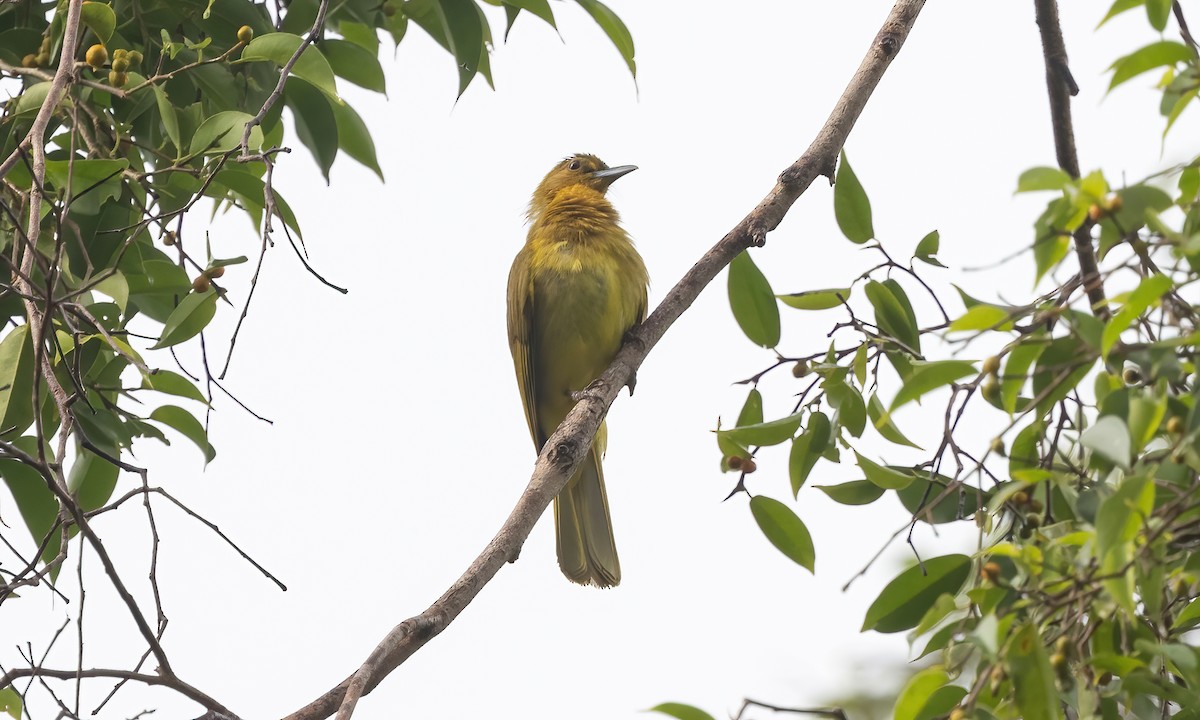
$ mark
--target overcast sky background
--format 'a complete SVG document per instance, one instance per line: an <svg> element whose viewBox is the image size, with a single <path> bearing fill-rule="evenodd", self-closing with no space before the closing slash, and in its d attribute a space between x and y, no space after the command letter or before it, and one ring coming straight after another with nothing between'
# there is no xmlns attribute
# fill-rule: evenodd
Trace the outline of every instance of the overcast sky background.
<svg viewBox="0 0 1200 720"><path fill-rule="evenodd" d="M533 187L557 160L576 151L639 167L609 193L651 270L653 306L692 263L755 205L817 132L890 9L890 2L612 2L637 44L637 91L619 56L589 17L572 3L555 3L561 35L527 15L493 54L495 93L479 79L456 104L454 61L414 26L387 69L389 100L340 83L374 134L387 183L343 156L327 188L304 148L280 160L275 181L300 216L313 266L351 293L341 297L308 277L284 243L272 250L226 384L250 407L276 422L268 427L222 399L211 419L217 459L205 470L199 453L182 438L169 450L147 441L134 449L155 482L211 519L290 587L282 594L202 527L161 502L159 575L170 626L164 643L178 673L246 718L270 718L295 710L351 673L388 630L438 597L495 533L529 478L534 454L524 424L505 336L505 286L509 264L525 238L524 210ZM722 503L737 478L721 475L712 434L718 417L735 418L747 390L732 383L771 364L771 353L754 348L732 321L722 275L665 337L641 368L636 396L619 398L611 411L606 477L623 572L622 586L605 592L570 585L557 570L550 517L537 526L517 563L506 567L459 619L359 704L357 718L633 718L662 700L689 702L720 716L747 696L784 705L823 703L857 686L878 686L907 655L904 637L858 633L866 606L911 555L900 543L846 593L840 588L906 519L890 497L868 508L841 508L810 486L793 506L813 533L817 554L815 578L773 549L754 526L743 495ZM942 261L956 270L925 273L938 289L956 281L980 298L1028 299L1032 271L1027 257L986 273L963 273L1027 246L1044 198L1013 197L1017 177L1026 167L1055 164L1033 3L930 2L851 136L846 149L873 203L876 233L898 260L928 231L941 230ZM1133 182L1181 154L1196 137L1196 111L1183 116L1161 156L1151 74L1104 98L1109 62L1154 38L1138 10L1094 33L1107 3L1067 3L1062 11L1072 69L1082 91L1074 103L1081 166ZM834 224L830 187L819 178L755 257L779 293L846 285L876 259L843 239ZM130 667L142 650L136 631L88 556L87 666ZM41 641L76 610L34 589L0 613L0 661L13 665L15 639ZM136 505L95 523L148 608L148 536ZM784 308L784 354L817 353L840 312L805 314ZM101 715L116 718L158 706L156 717L193 717L200 712L166 692L129 687ZM255 254L258 242L243 218L217 219L210 228L217 255ZM784 450L764 453L750 489L790 502ZM969 532L937 536L922 526L913 537L925 558L969 548ZM768 417L788 413L795 382L783 368L765 383ZM917 442L935 437L940 425L936 402L901 412ZM237 314L224 307L206 335L213 354L222 354ZM821 463L809 485L856 480L856 467ZM982 414L969 430L981 449L1007 419ZM861 445L897 462L922 460L869 438ZM251 270L241 265L225 276L239 305ZM74 641L63 643L57 666L74 667ZM197 237L208 218L193 212L186 231ZM937 321L927 301L916 300L924 324ZM84 694L95 702L109 687L97 682ZM494 34L502 35L504 13L492 12ZM73 565L60 586L73 597ZM150 363L170 368L170 357L152 353Z"/></svg>

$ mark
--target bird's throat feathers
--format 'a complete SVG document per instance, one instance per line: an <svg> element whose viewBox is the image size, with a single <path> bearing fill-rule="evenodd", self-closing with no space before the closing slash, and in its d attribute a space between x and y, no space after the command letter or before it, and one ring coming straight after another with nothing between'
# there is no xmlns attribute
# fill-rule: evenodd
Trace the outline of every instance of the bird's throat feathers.
<svg viewBox="0 0 1200 720"><path fill-rule="evenodd" d="M615 232L623 236L624 232L619 225L619 214L603 193L579 183L560 188L546 197L535 195L529 209L528 216L532 224L531 237L540 230L555 234L559 232L587 235Z"/></svg>

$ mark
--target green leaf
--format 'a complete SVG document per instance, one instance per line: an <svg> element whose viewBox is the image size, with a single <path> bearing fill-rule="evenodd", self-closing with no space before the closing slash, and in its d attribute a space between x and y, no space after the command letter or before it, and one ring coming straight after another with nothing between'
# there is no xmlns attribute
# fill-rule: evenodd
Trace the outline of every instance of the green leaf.
<svg viewBox="0 0 1200 720"><path fill-rule="evenodd" d="M226 169L217 173L212 184L229 191L236 193L243 202L260 212L264 209L265 201L265 182L257 177L248 173L230 169ZM299 237L303 237L295 214L281 194L278 188L274 188L274 195L277 214ZM183 286L188 287L186 281Z"/></svg>
<svg viewBox="0 0 1200 720"><path fill-rule="evenodd" d="M386 82L383 70L376 54L364 48L357 43L346 40L328 39L321 43L320 48L335 75L361 87L380 93L386 93Z"/></svg>
<svg viewBox="0 0 1200 720"><path fill-rule="evenodd" d="M382 182L384 177L377 158L375 144L367 126L358 113L347 103L331 105L336 122L338 145L347 155L374 172Z"/></svg>
<svg viewBox="0 0 1200 720"><path fill-rule="evenodd" d="M610 9L598 0L575 0L578 4L588 12L605 33L621 55L632 75L636 78L635 48L631 34L621 19Z"/></svg>
<svg viewBox="0 0 1200 720"><path fill-rule="evenodd" d="M921 449L919 445L915 444L904 435L892 420L890 414L884 407L878 396L873 394L867 405L868 414L874 428L886 439L895 444Z"/></svg>
<svg viewBox="0 0 1200 720"><path fill-rule="evenodd" d="M803 310L822 310L841 306L851 296L851 287L816 290L777 296L779 300L790 307Z"/></svg>
<svg viewBox="0 0 1200 720"><path fill-rule="evenodd" d="M868 481L883 489L889 489L898 490L906 487L914 481L914 477L909 474L903 473L878 464L863 456L856 451L855 453L858 465L863 471Z"/></svg>
<svg viewBox="0 0 1200 720"><path fill-rule="evenodd" d="M210 462L215 458L216 452L208 440L207 432L202 424L189 411L177 406L165 405L156 409L150 414L149 418L174 429L196 444L203 452L206 464Z"/></svg>
<svg viewBox="0 0 1200 720"><path fill-rule="evenodd" d="M16 115L39 111L41 107L48 97L52 86L51 80L32 84L17 96L15 106L11 112ZM60 103L66 101L69 96L64 94Z"/></svg>
<svg viewBox="0 0 1200 720"><path fill-rule="evenodd" d="M928 264L938 267L947 267L935 258L940 246L940 234L936 229L925 235L918 244L914 252L914 257Z"/></svg>
<svg viewBox="0 0 1200 720"><path fill-rule="evenodd" d="M191 380L173 371L159 369L149 375L143 376L142 387L163 393L195 400L207 405L208 401Z"/></svg>
<svg viewBox="0 0 1200 720"><path fill-rule="evenodd" d="M947 686L950 679L946 672L939 665L921 671L912 677L898 695L893 714L894 720L926 720L947 714L966 694L966 689L956 686ZM943 694L942 690L950 691Z"/></svg>
<svg viewBox="0 0 1200 720"><path fill-rule="evenodd" d="M1090 427L1085 430L1079 438L1082 445L1103 456L1121 468L1129 469L1132 451L1130 434L1125 422L1121 418L1111 415L1100 418Z"/></svg>
<svg viewBox="0 0 1200 720"><path fill-rule="evenodd" d="M21 720L23 709L23 705L20 697L12 687L8 687L0 690L0 712L4 712L10 715L15 720ZM703 720L701 717L696 720Z"/></svg>
<svg viewBox="0 0 1200 720"><path fill-rule="evenodd" d="M46 180L58 190L66 190L69 186L73 195L80 200L85 200L89 203L87 212L98 212L100 204L107 200L116 198L120 195L122 187L121 173L129 167L129 161L124 159L75 159L74 161L64 160L50 160L46 162ZM83 212L83 206L76 200L71 207L75 210ZM79 195L87 190L87 195Z"/></svg>
<svg viewBox="0 0 1200 720"><path fill-rule="evenodd" d="M712 716L702 710L689 705L678 703L669 702L657 705L649 709L648 712L658 712L680 720L715 720Z"/></svg>
<svg viewBox="0 0 1200 720"><path fill-rule="evenodd" d="M998 306L987 304L982 304L969 308L965 314L952 321L947 330L953 332L994 330L1005 331L1013 329L1009 310Z"/></svg>
<svg viewBox="0 0 1200 720"><path fill-rule="evenodd" d="M876 323L882 332L900 342L910 351L916 353L920 353L920 343L918 329L906 309L907 297L903 301L895 295L894 288L873 280L865 285L865 292L875 312Z"/></svg>
<svg viewBox="0 0 1200 720"><path fill-rule="evenodd" d="M836 502L846 505L861 505L870 504L882 496L885 490L877 485L867 480L858 480L831 486L825 485L818 485L814 486Z"/></svg>
<svg viewBox="0 0 1200 720"><path fill-rule="evenodd" d="M107 460L82 447L78 447L76 459L70 470L67 481L68 489L78 499L80 507L86 512L102 507L112 496L119 474L119 468Z"/></svg>
<svg viewBox="0 0 1200 720"><path fill-rule="evenodd" d="M803 486L816 463L829 444L832 433L830 421L824 413L815 412L810 415L808 424L803 433L793 441L789 457L789 476L794 497L798 495L799 489Z"/></svg>
<svg viewBox="0 0 1200 720"><path fill-rule="evenodd" d="M837 411L836 422L855 437L860 437L865 428L867 416L865 403L860 393L850 385L826 383L825 390L830 403Z"/></svg>
<svg viewBox="0 0 1200 720"><path fill-rule="evenodd" d="M116 27L116 14L109 5L99 2L83 2L81 9L81 21L91 29L103 44L107 44L111 38Z"/></svg>
<svg viewBox="0 0 1200 720"><path fill-rule="evenodd" d="M1014 686L1017 706L1023 720L1056 720L1060 717L1058 694L1055 687L1054 672L1051 666L1043 643L1034 625L1030 623L1022 626L1012 639L1006 656Z"/></svg>
<svg viewBox="0 0 1200 720"><path fill-rule="evenodd" d="M1165 30L1171 9L1172 0L1145 0L1145 3L1148 19L1152 27L1159 32L1163 32Z"/></svg>
<svg viewBox="0 0 1200 720"><path fill-rule="evenodd" d="M548 0L505 0L504 3L508 20L505 35L506 41L515 19L521 10L525 10L538 17L557 30L556 22Z"/></svg>
<svg viewBox="0 0 1200 720"><path fill-rule="evenodd" d="M335 76L329 62L319 49L311 45L307 45L304 39L297 35L281 32L275 32L257 36L243 49L241 57L236 63L263 61L271 62L280 68L284 67L301 47L305 46L302 54L292 69L291 74L308 82L326 94L336 103L342 102L337 92Z"/></svg>
<svg viewBox="0 0 1200 720"><path fill-rule="evenodd" d="M804 413L799 413L768 422L718 431L718 436L722 436L742 445L770 446L779 444L793 437L800 424Z"/></svg>
<svg viewBox="0 0 1200 720"><path fill-rule="evenodd" d="M1200 598L1196 598L1191 601L1179 614L1172 625L1172 634L1176 634L1184 632L1200 623Z"/></svg>
<svg viewBox="0 0 1200 720"><path fill-rule="evenodd" d="M834 186L834 210L837 223L844 236L852 242L862 244L874 237L870 202L861 184L852 170L845 152L842 151Z"/></svg>
<svg viewBox="0 0 1200 720"><path fill-rule="evenodd" d="M1027 471L1037 470L1041 464L1041 454L1039 450L1039 445L1045 433L1045 425L1041 420L1024 427L1017 435L1009 451L1009 473L1014 479L1023 480Z"/></svg>
<svg viewBox="0 0 1200 720"><path fill-rule="evenodd" d="M1042 416L1052 407L1067 396L1087 374L1095 363L1096 357L1093 351L1080 340L1074 337L1061 337L1053 340L1039 356L1033 375L1032 387L1035 396L1041 397L1037 407L1038 417Z"/></svg>
<svg viewBox="0 0 1200 720"><path fill-rule="evenodd" d="M9 331L0 341L0 430L6 433L20 433L30 426L33 420L32 391L35 374L33 350L27 325L20 325Z"/></svg>
<svg viewBox="0 0 1200 720"><path fill-rule="evenodd" d="M946 493L946 489L954 482L951 478L938 474L933 475L933 480L929 479L931 474L928 470L906 469L907 472L913 474L913 480L908 486L896 491L897 496L903 506L918 520L933 525L949 523L970 517L990 499L990 494L970 485L960 485L955 491Z"/></svg>
<svg viewBox="0 0 1200 720"><path fill-rule="evenodd" d="M57 519L59 504L53 492L49 488L46 481L36 469L17 460L0 459L0 475L8 489L35 545L41 546ZM19 437L12 441L14 445L29 455L37 457L37 439L32 437ZM48 542L40 560L44 563L56 558L60 545L57 534ZM52 453L47 449L47 460L52 460Z"/></svg>
<svg viewBox="0 0 1200 720"><path fill-rule="evenodd" d="M1138 6L1145 4L1146 0L1115 0L1115 1L1097 27L1103 26L1107 21L1119 14Z"/></svg>
<svg viewBox="0 0 1200 720"><path fill-rule="evenodd" d="M953 554L933 558L904 571L887 585L868 609L862 628L863 632L872 629L882 633L900 632L914 627L942 593L956 595L970 574L971 560L967 555Z"/></svg>
<svg viewBox="0 0 1200 720"><path fill-rule="evenodd" d="M174 107L161 86L153 85L153 90L157 107L161 121L168 137L175 147L177 157L184 152L178 118Z"/></svg>
<svg viewBox="0 0 1200 720"><path fill-rule="evenodd" d="M1159 274L1154 274L1143 279L1135 290L1131 293L1127 302L1109 321L1104 329L1101 344L1102 357L1106 358L1122 332L1128 328L1150 307L1157 304L1163 295L1173 288L1174 283L1169 277Z"/></svg>
<svg viewBox="0 0 1200 720"><path fill-rule="evenodd" d="M1034 167L1023 172L1018 181L1017 193L1037 191L1056 190L1064 190L1071 180L1069 175L1061 169L1052 167Z"/></svg>
<svg viewBox="0 0 1200 720"><path fill-rule="evenodd" d="M1109 68L1114 73L1108 89L1110 91L1119 85L1143 73L1158 67L1169 66L1188 61L1195 57L1193 51L1185 45L1174 41L1162 40L1143 47L1130 54L1117 59Z"/></svg>
<svg viewBox="0 0 1200 720"><path fill-rule="evenodd" d="M959 360L946 360L929 362L917 361L912 362L912 373L904 383L891 404L890 411L893 412L899 407L922 396L931 391L949 384L968 375L975 374L977 371L973 363Z"/></svg>
<svg viewBox="0 0 1200 720"><path fill-rule="evenodd" d="M769 283L747 252L743 251L730 263L728 277L728 288L730 307L739 325L748 338L757 345L765 347L775 347L780 339L781 331L778 305Z"/></svg>
<svg viewBox="0 0 1200 720"><path fill-rule="evenodd" d="M814 571L815 553L811 537L804 523L783 503L768 497L760 495L750 499L750 509L760 529L770 542L784 554L798 564L812 572Z"/></svg>
<svg viewBox="0 0 1200 720"><path fill-rule="evenodd" d="M1056 231L1049 235L1037 238L1033 246L1033 251L1036 267L1035 282L1040 280L1048 272L1059 264L1067 255L1070 245L1070 236L1063 231Z"/></svg>
<svg viewBox="0 0 1200 720"><path fill-rule="evenodd" d="M336 117L327 96L314 86L302 80L287 83L284 98L287 107L291 110L297 135L301 141L309 150L328 183L329 171L335 161L339 147ZM262 201L257 204L261 209Z"/></svg>
<svg viewBox="0 0 1200 720"><path fill-rule="evenodd" d="M1009 353L1004 371L1001 388L1001 401L1004 410L1011 414L1015 411L1020 391L1025 386L1030 368L1047 346L1046 342L1039 335L1024 336L1019 344Z"/></svg>
<svg viewBox="0 0 1200 720"><path fill-rule="evenodd" d="M211 289L203 293L190 293L182 300L166 320L160 339L151 349L160 349L181 343L200 333L216 315L217 292Z"/></svg>
<svg viewBox="0 0 1200 720"><path fill-rule="evenodd" d="M1125 478L1114 493L1102 502L1097 512L1096 519L1097 555L1101 557L1108 555L1110 551L1133 540L1147 521L1153 508L1155 493L1154 483L1150 478L1142 476L1131 476Z"/></svg>
<svg viewBox="0 0 1200 720"><path fill-rule="evenodd" d="M239 146L247 123L253 120L253 116L242 111L227 110L215 114L207 118L196 130L192 137L188 154L193 155L203 153L224 153ZM251 132L249 146L252 151L260 149L263 137L261 127L256 126Z"/></svg>
<svg viewBox="0 0 1200 720"><path fill-rule="evenodd" d="M760 424L764 422L763 409L763 399L760 391L756 388L752 388L749 393L739 414L736 424L737 427L741 427Z"/></svg>

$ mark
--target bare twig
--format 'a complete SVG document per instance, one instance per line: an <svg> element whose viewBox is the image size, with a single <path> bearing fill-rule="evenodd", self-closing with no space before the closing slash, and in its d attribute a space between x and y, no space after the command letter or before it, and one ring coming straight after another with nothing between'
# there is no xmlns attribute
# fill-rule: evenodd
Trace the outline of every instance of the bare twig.
<svg viewBox="0 0 1200 720"><path fill-rule="evenodd" d="M838 103L806 152L781 174L775 186L762 202L690 269L643 324L634 329L609 368L581 394L581 399L545 444L537 460L531 481L500 530L458 580L424 612L395 626L353 675L303 708L288 716L286 720L319 720L337 711L339 720L349 720L358 700L427 642L445 629L507 562L515 560L530 531L591 446L592 437L620 389L626 386L663 334L731 260L750 246L762 246L767 233L776 228L790 207L820 174L833 177L837 156L861 111L908 35L925 0L900 0L893 8Z"/></svg>

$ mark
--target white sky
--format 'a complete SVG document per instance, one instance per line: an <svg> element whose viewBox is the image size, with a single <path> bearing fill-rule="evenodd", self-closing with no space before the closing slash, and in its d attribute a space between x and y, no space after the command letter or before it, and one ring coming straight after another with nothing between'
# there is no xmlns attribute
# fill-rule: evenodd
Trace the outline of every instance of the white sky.
<svg viewBox="0 0 1200 720"><path fill-rule="evenodd" d="M891 6L888 2L612 2L637 42L638 89L598 27L573 3L555 3L564 45L549 27L527 15L493 56L496 93L479 80L456 105L454 62L415 26L387 69L390 100L341 84L374 132L387 183L342 157L327 188L303 148L282 160L275 178L300 217L314 267L352 292L343 298L306 276L284 243L272 251L227 383L244 402L276 422L268 427L222 400L212 418L217 461L202 471L200 454L182 438L169 450L147 441L135 449L152 478L215 522L290 587L282 594L202 527L160 502L160 579L170 624L165 644L178 673L248 719L292 712L349 674L394 624L422 610L455 579L498 528L529 477L533 459L506 346L504 298L507 270L524 237L523 212L531 190L554 162L572 152L595 152L609 163L641 166L610 192L650 269L652 304L769 190L777 173L802 153L831 108ZM719 716L748 696L785 705L823 702L855 685L872 686L906 655L903 637L858 633L866 606L910 555L899 545L846 594L839 589L905 520L897 502L886 498L870 508L842 508L809 486L793 506L811 529L817 548L816 578L784 558L759 534L741 497L721 503L736 478L719 474L712 430L719 416L735 417L746 389L729 384L770 364L770 354L752 347L731 320L722 276L664 338L641 369L637 394L612 407L606 477L624 576L621 587L605 592L570 585L557 571L550 518L538 524L517 564L506 567L461 617L360 703L356 718L635 718L658 701L686 701ZM876 232L897 258L906 258L927 230L941 230L943 263L956 267L986 264L1029 244L1041 199L1011 196L1018 174L1029 166L1055 164L1033 3L931 2L850 138L847 151L873 202ZM1153 38L1138 13L1093 33L1106 3L1067 3L1063 10L1072 68L1083 91L1075 103L1081 165L1135 181L1161 164L1151 74L1103 100L1108 63ZM875 260L843 240L834 223L830 188L819 179L755 257L780 293L844 285ZM140 638L88 556L87 666L129 666L141 652ZM35 589L0 613L0 661L13 665L17 639L40 643L75 610ZM96 522L130 583L147 602L148 534L136 506ZM954 280L981 297L1027 298L1032 271L1024 258L994 273L927 272L941 289ZM818 352L838 311L805 315L785 308L784 353ZM158 717L194 717L199 711L164 692L129 687L101 715L116 718L158 706ZM789 501L785 450L764 453L750 489ZM222 255L254 254L258 240L240 218L212 225L214 249ZM765 385L768 416L787 413L795 386L784 368ZM936 402L905 411L919 443L938 433ZM926 557L962 550L964 543L919 528L915 539ZM1164 156L1176 160L1195 138L1196 112L1181 119ZM225 307L207 335L214 354L222 353L236 314ZM856 467L821 463L809 485L856 479ZM981 447L1006 420L994 412L969 429ZM870 438L861 445L894 461L919 460ZM251 271L242 265L226 276L239 304ZM57 666L73 667L73 641L64 642ZM196 212L188 230L197 239L206 219ZM109 687L100 682L84 693L95 702ZM13 505L2 495L0 509L12 525ZM936 321L927 303L917 300L924 321ZM60 585L73 598L73 568Z"/></svg>

